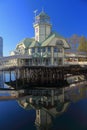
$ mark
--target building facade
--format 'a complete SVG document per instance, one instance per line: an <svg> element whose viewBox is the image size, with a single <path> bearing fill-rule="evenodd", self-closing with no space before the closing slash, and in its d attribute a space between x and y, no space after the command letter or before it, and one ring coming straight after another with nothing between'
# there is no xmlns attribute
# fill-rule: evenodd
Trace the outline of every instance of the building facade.
<svg viewBox="0 0 87 130"><path fill-rule="evenodd" d="M15 50L11 52L11 55L17 55L19 54L24 55L28 55L32 57L30 59L26 61L28 63L26 64L33 65L63 65L64 63L64 53L65 49L69 49L70 47L68 43L67 43L65 39L58 34L54 32L52 32L52 26L50 22L50 18L43 10L41 13L35 16L35 20L33 24L34 30L35 30L35 34L34 38L26 38L19 43L17 45Z"/></svg>
<svg viewBox="0 0 87 130"><path fill-rule="evenodd" d="M0 37L0 58L4 57L3 56L3 39L4 38ZM0 88L2 88L4 84L3 83L3 72L0 72Z"/></svg>
<svg viewBox="0 0 87 130"><path fill-rule="evenodd" d="M4 38L0 37L0 57L3 57L3 39Z"/></svg>

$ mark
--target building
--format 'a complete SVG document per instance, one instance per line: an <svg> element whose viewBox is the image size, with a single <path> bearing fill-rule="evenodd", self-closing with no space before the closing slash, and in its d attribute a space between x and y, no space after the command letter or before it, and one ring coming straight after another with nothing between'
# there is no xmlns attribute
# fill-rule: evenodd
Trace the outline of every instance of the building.
<svg viewBox="0 0 87 130"><path fill-rule="evenodd" d="M86 54L81 54L77 52L77 53L66 52L64 56L65 57L64 60L64 64L67 65L67 64L70 65L76 65L74 64L83 65L87 65L87 54L85 53Z"/></svg>
<svg viewBox="0 0 87 130"><path fill-rule="evenodd" d="M4 57L3 56L3 40L1 36L0 38L0 58ZM0 87L3 87L3 74L4 73L0 72Z"/></svg>
<svg viewBox="0 0 87 130"><path fill-rule="evenodd" d="M64 63L64 53L65 49L69 49L70 47L68 43L67 43L65 39L58 34L54 32L52 32L52 26L50 22L50 18L43 10L41 13L35 16L35 20L33 24L34 30L35 30L35 34L34 38L26 38L22 40L22 41L18 43L15 50L11 52L11 55L20 55L18 54L24 55L28 55L32 57L28 60L27 59L27 64L32 65L63 65Z"/></svg>
<svg viewBox="0 0 87 130"><path fill-rule="evenodd" d="M3 57L3 40L1 36L0 39L0 57Z"/></svg>

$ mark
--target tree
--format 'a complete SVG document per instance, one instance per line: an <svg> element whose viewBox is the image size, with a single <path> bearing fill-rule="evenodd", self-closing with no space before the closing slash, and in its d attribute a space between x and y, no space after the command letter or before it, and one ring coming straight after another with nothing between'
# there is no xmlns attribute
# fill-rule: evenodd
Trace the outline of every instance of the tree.
<svg viewBox="0 0 87 130"><path fill-rule="evenodd" d="M73 34L70 38L67 38L67 40L69 43L71 47L71 50L76 51L77 49L78 44L79 45L80 38L77 34Z"/></svg>
<svg viewBox="0 0 87 130"><path fill-rule="evenodd" d="M78 49L78 51L87 52L87 41L85 37L83 36L81 36L80 39Z"/></svg>

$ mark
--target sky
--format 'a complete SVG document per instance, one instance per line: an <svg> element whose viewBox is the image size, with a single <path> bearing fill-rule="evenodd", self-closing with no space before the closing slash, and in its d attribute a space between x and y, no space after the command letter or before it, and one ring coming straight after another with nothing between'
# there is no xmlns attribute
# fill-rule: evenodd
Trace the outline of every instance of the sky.
<svg viewBox="0 0 87 130"><path fill-rule="evenodd" d="M10 55L10 52L15 49L17 44L22 40L27 37L34 37L34 30L33 26L34 18L34 10L38 10L37 14L39 14L42 10L43 7L44 11L45 12L50 16L52 25L52 30L57 32L64 37L70 37L74 34L76 34L80 36L85 35L83 36L87 37L87 0L0 0L0 35L3 39L3 55L6 56Z"/></svg>

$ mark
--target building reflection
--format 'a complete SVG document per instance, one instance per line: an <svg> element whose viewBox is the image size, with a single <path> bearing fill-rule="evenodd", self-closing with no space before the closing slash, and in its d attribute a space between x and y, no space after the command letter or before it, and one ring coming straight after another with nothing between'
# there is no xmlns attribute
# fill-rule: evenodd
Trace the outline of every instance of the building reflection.
<svg viewBox="0 0 87 130"><path fill-rule="evenodd" d="M37 130L51 130L51 128L53 124L53 120L58 116L62 114L68 109L69 105L71 102L75 102L83 98L87 97L87 88L86 83L83 87L83 84L79 84L75 85L63 88L55 89L43 89L29 90L28 92L28 96L24 97L25 98L20 98L18 101L19 105L25 109L29 110L31 109L35 109L36 111L36 115L35 124L37 128Z"/></svg>
<svg viewBox="0 0 87 130"><path fill-rule="evenodd" d="M48 89L38 90L34 90L31 92L29 92L30 95L18 100L19 104L24 108L29 110L30 109L35 109L36 111L36 116L35 123L38 130L43 130L50 129L50 128L52 125L53 119L60 114L64 112L67 108L69 104L69 101L65 101L64 96L64 88L61 88L57 90L55 89Z"/></svg>

